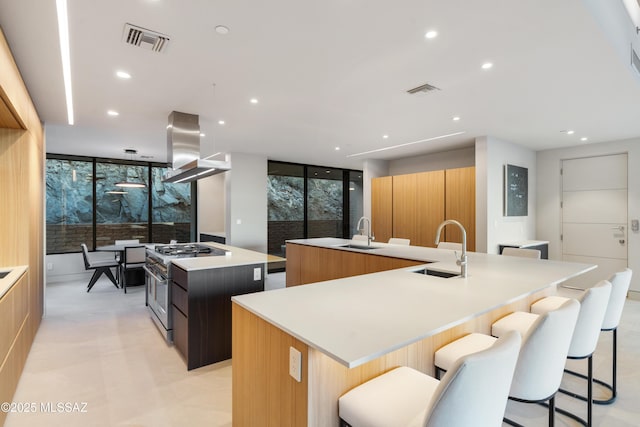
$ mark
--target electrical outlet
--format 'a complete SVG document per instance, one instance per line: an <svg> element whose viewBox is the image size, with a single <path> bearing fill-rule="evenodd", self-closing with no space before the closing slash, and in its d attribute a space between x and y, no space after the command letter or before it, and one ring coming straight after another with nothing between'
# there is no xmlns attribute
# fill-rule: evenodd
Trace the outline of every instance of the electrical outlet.
<svg viewBox="0 0 640 427"><path fill-rule="evenodd" d="M47 270L49 271L53 270L54 266L53 268L53 263L47 263Z"/></svg>
<svg viewBox="0 0 640 427"><path fill-rule="evenodd" d="M261 280L261 269L259 268L254 268L253 273L253 277L254 281Z"/></svg>
<svg viewBox="0 0 640 427"><path fill-rule="evenodd" d="M294 378L297 382L301 382L302 370L302 357L301 352L294 348L295 347L290 347L289 362L289 372L290 376Z"/></svg>

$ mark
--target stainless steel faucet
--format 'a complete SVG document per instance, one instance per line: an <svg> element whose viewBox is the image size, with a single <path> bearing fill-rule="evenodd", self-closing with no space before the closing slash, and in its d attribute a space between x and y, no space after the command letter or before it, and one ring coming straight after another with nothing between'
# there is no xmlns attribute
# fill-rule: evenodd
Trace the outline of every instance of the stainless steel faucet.
<svg viewBox="0 0 640 427"><path fill-rule="evenodd" d="M371 224L370 219L364 216L359 219L356 228L359 232L361 229L361 224L363 220L366 220L368 226L367 233L367 246L371 246L372 237L371 230Z"/></svg>
<svg viewBox="0 0 640 427"><path fill-rule="evenodd" d="M462 232L462 253L459 260L456 253L456 264L461 267L461 277L466 278L467 276L467 266L466 243L466 231L462 224L455 220L446 220L438 226L436 233L435 245L439 245L441 233L445 226L449 224L453 224L458 226Z"/></svg>

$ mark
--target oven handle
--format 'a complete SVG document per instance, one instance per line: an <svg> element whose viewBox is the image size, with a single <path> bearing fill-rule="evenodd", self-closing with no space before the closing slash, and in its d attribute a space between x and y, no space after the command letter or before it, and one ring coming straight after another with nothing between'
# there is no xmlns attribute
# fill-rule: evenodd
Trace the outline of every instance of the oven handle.
<svg viewBox="0 0 640 427"><path fill-rule="evenodd" d="M159 282L167 282L167 279L163 279L152 272L148 267L144 266L142 268L151 276L156 280Z"/></svg>

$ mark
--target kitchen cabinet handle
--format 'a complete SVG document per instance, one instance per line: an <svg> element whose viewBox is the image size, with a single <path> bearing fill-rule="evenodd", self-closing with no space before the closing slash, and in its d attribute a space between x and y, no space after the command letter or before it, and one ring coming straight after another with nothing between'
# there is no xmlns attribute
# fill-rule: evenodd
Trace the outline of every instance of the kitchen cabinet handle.
<svg viewBox="0 0 640 427"><path fill-rule="evenodd" d="M611 227L612 230L617 230L621 232L624 232L624 226L614 226L616 227Z"/></svg>
<svg viewBox="0 0 640 427"><path fill-rule="evenodd" d="M166 282L167 280L160 277L153 273L150 269L145 266L141 267L151 276L156 280L159 282Z"/></svg>

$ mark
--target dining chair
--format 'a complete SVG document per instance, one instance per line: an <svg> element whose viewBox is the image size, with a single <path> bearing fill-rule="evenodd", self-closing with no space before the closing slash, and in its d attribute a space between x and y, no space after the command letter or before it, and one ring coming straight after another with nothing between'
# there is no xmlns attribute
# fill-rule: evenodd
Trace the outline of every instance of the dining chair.
<svg viewBox="0 0 640 427"><path fill-rule="evenodd" d="M90 291L102 274L105 274L117 288L119 287L117 282L112 273L111 268L118 268L119 264L112 257L106 258L102 257L97 254L89 252L86 244L82 243L81 246L83 258L86 270L94 270L94 272L87 287L87 292Z"/></svg>
<svg viewBox="0 0 640 427"><path fill-rule="evenodd" d="M399 367L372 379L345 393L338 401L340 422L341 427L379 427L402 426L438 427L501 426L507 402L507 398L519 351L521 339L518 333L514 332L504 336L488 348L457 360L441 381L409 367Z"/></svg>
<svg viewBox="0 0 640 427"><path fill-rule="evenodd" d="M122 240L115 240L115 245L131 245L140 244L139 239L126 239ZM120 265L122 261L121 256L122 258L122 252L120 251L116 251L115 254L115 259ZM117 269L116 270L116 279L120 284L120 268L119 268Z"/></svg>
<svg viewBox="0 0 640 427"><path fill-rule="evenodd" d="M541 251L536 249L520 248L504 247L501 255L507 256L522 257L526 258L541 259Z"/></svg>
<svg viewBox="0 0 640 427"><path fill-rule="evenodd" d="M125 293L127 293L127 272L134 270L142 270L145 264L146 254L146 248L143 244L139 246L127 246L124 248L122 261L120 265L121 271L120 278L121 276L121 283Z"/></svg>

